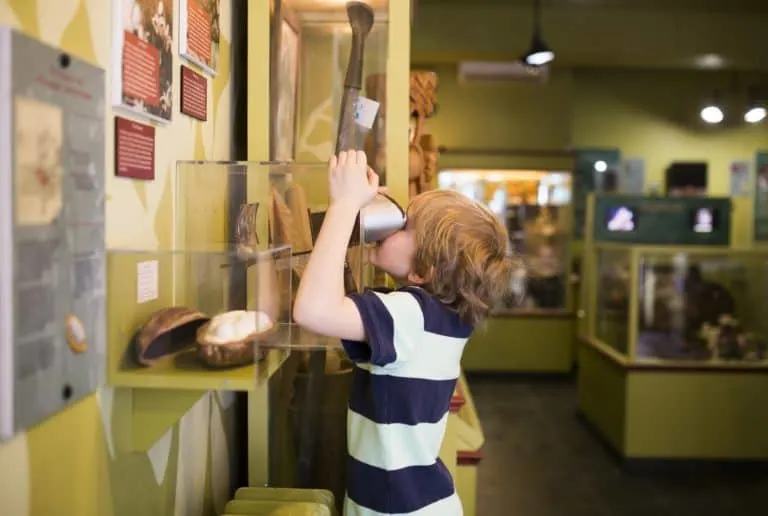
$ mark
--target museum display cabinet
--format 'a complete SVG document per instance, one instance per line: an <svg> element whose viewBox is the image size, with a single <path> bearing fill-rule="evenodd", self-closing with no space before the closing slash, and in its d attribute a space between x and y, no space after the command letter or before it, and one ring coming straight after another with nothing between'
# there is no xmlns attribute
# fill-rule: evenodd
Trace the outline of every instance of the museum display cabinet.
<svg viewBox="0 0 768 516"><path fill-rule="evenodd" d="M278 370L293 349L333 349L332 355L340 354L340 344L299 330L291 321L292 298L318 232L328 200L326 167L322 164L179 162L174 178L172 244L164 249L108 249L107 268L108 288L109 382L122 387L208 390L251 390ZM349 290L363 288L370 274L364 247L357 233L350 243L346 279Z"/></svg>
<svg viewBox="0 0 768 516"><path fill-rule="evenodd" d="M768 253L762 250L730 248L729 232L729 199L701 198L651 198L620 196L594 196L589 200L587 241L584 248L586 293L582 301L585 333L580 336L578 378L580 411L617 452L628 459L768 459L768 438L760 429L768 420L762 409L764 392L768 385L768 323L763 312L768 298Z"/></svg>
<svg viewBox="0 0 768 516"><path fill-rule="evenodd" d="M476 200L484 203L504 222L509 234L509 252L519 259L519 265L512 273L507 294L486 325L474 332L463 357L463 367L470 371L566 372L571 369L574 355L575 315L575 293L571 262L571 228L573 223L571 201L571 175L567 172L515 170L462 170L441 170L437 184L442 188L455 189Z"/></svg>

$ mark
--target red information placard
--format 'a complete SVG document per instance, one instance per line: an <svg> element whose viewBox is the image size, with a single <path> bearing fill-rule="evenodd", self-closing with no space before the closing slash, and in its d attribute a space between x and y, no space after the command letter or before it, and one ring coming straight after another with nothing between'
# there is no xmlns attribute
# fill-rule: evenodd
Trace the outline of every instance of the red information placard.
<svg viewBox="0 0 768 516"><path fill-rule="evenodd" d="M160 73L160 54L159 50L126 30L125 35L123 53L123 90L125 96L155 107L159 107L160 99L159 77Z"/></svg>
<svg viewBox="0 0 768 516"><path fill-rule="evenodd" d="M188 0L188 17L187 42L190 52L204 63L209 64L211 60L211 17L199 0Z"/></svg>
<svg viewBox="0 0 768 516"><path fill-rule="evenodd" d="M155 176L154 168L155 160L155 131L154 127L119 117L115 117L115 175L122 177L147 180L154 180Z"/></svg>
<svg viewBox="0 0 768 516"><path fill-rule="evenodd" d="M207 121L207 103L208 83L207 78L188 67L181 65L181 96L180 109L182 113L202 121Z"/></svg>

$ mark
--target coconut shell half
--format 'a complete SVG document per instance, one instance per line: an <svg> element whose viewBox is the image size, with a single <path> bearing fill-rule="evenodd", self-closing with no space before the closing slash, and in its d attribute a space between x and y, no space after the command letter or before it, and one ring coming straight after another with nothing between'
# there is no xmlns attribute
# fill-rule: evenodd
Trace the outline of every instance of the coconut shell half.
<svg viewBox="0 0 768 516"><path fill-rule="evenodd" d="M153 313L141 329L136 338L137 360L144 365L150 365L161 358L187 348L194 346L197 329L209 320L208 316L198 311L184 307L168 307Z"/></svg>
<svg viewBox="0 0 768 516"><path fill-rule="evenodd" d="M211 341L207 339L210 320L197 329L197 354L201 361L210 367L217 368L239 367L255 362L255 355L254 346L259 342L268 342L277 335L278 325L274 324L269 328L263 331L253 333L244 338L223 343ZM264 356L260 353L259 360Z"/></svg>

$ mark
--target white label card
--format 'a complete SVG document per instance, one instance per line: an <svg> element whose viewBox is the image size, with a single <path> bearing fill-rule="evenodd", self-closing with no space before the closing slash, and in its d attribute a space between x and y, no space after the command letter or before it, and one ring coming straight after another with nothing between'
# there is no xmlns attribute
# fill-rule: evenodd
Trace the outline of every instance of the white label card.
<svg viewBox="0 0 768 516"><path fill-rule="evenodd" d="M373 100L361 96L358 100L355 111L355 121L360 125L367 129L371 129L374 123L380 104Z"/></svg>
<svg viewBox="0 0 768 516"><path fill-rule="evenodd" d="M137 303L140 304L157 299L159 296L158 271L158 261L154 260L152 261L139 262L137 265Z"/></svg>

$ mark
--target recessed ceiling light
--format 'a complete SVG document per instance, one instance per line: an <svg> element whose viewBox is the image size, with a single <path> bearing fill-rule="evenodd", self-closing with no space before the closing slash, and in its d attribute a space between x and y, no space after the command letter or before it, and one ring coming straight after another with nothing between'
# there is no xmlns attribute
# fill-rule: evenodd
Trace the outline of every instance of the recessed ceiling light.
<svg viewBox="0 0 768 516"><path fill-rule="evenodd" d="M695 66L699 68L706 69L719 69L725 67L725 60L722 56L712 53L697 56L694 60Z"/></svg>
<svg viewBox="0 0 768 516"><path fill-rule="evenodd" d="M705 107L701 110L700 115L703 121L709 124L718 124L724 120L724 114L722 110L719 106L713 104Z"/></svg>

